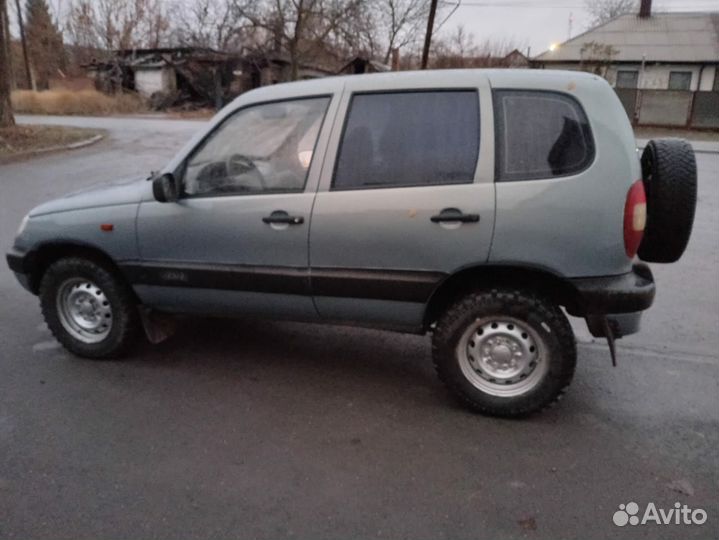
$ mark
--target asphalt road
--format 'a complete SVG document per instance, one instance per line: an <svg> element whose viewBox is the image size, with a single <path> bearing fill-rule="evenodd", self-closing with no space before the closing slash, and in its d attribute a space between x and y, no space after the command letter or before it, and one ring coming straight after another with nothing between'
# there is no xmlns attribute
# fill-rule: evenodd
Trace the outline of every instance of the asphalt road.
<svg viewBox="0 0 719 540"><path fill-rule="evenodd" d="M428 338L346 328L250 321L189 320L176 337L158 346L144 345L130 361L95 362L76 359L58 347L43 324L36 299L22 290L4 264L0 264L0 538L369 538L719 538L719 279L719 154L699 154L700 196L694 235L688 252L679 264L654 268L658 283L657 303L644 317L644 332L619 343L619 368L612 368L605 346L580 335L578 372L568 395L557 407L529 420L507 421L475 416L456 405L433 375ZM0 166L0 247L7 250L23 213L40 202L87 185L157 169L201 124L153 119L20 118L24 121L98 126L110 130L108 139L90 148ZM632 501L669 510L676 501L708 512L706 525L613 525L612 516L620 504Z"/></svg>

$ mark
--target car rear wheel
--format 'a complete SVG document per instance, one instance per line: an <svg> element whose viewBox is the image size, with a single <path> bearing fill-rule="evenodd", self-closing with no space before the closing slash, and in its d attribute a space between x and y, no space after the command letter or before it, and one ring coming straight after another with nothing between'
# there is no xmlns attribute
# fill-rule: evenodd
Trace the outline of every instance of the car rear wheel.
<svg viewBox="0 0 719 540"><path fill-rule="evenodd" d="M127 286L106 267L89 259L74 257L57 260L47 269L41 281L39 293L42 311L46 322L55 337L66 349L80 356L95 359L120 357L135 341L139 327L139 318L133 297Z"/></svg>
<svg viewBox="0 0 719 540"><path fill-rule="evenodd" d="M532 293L502 289L476 292L468 295L455 303L438 320L433 336L433 358L439 377L461 401L475 411L496 416L518 417L539 411L557 401L571 381L576 363L576 345L570 325L561 310L550 302Z"/></svg>

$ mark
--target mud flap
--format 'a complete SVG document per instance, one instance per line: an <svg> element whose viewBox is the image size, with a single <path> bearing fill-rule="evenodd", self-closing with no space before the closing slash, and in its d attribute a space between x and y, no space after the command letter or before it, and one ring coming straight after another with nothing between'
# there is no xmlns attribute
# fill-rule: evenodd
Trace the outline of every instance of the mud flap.
<svg viewBox="0 0 719 540"><path fill-rule="evenodd" d="M617 367L617 362L614 331L612 325L607 317L604 317L603 323L605 336L607 340L608 345L610 352L613 367Z"/></svg>
<svg viewBox="0 0 719 540"><path fill-rule="evenodd" d="M144 306L139 306L139 313L143 328L149 342L153 344L158 344L164 341L170 337L176 332L177 324L175 317L155 311Z"/></svg>

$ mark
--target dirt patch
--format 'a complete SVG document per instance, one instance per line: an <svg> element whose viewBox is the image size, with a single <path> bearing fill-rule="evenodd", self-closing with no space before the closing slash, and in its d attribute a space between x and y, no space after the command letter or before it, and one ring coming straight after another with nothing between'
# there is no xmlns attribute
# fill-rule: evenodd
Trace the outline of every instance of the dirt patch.
<svg viewBox="0 0 719 540"><path fill-rule="evenodd" d="M11 128L0 128L0 163L36 152L40 152L50 149L58 150L69 145L83 142L105 133L101 130L58 126L36 125L29 126L19 125Z"/></svg>
<svg viewBox="0 0 719 540"><path fill-rule="evenodd" d="M693 141L719 142L719 131L705 131L681 129L663 128L649 128L635 127L634 132L636 138L644 139L648 139L670 137L674 137L681 138Z"/></svg>

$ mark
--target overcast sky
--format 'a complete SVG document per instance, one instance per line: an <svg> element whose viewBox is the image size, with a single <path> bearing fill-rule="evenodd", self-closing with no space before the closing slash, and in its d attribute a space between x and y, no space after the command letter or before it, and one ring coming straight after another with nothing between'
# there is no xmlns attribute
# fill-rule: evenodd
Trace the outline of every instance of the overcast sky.
<svg viewBox="0 0 719 540"><path fill-rule="evenodd" d="M522 47L525 54L527 46L531 48L531 55L535 56L547 49L550 43L566 41L568 34L570 13L573 21L571 35L575 36L588 28L590 17L585 8L584 0L448 0L444 3L445 14L452 10L449 4L455 4L460 1L460 6L450 17L439 31L443 37L455 32L458 25L463 25L466 32L473 34L475 42L481 43L488 39L498 42L510 42ZM653 0L653 11L719 11L719 0Z"/></svg>

